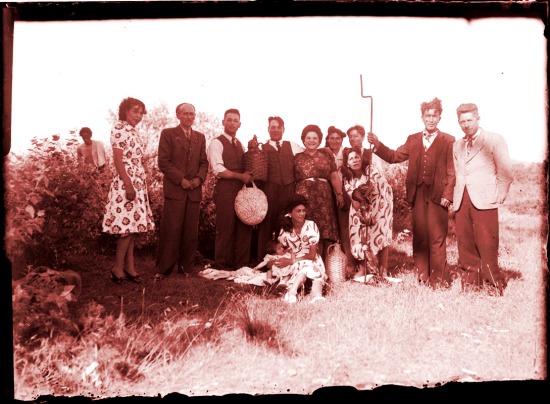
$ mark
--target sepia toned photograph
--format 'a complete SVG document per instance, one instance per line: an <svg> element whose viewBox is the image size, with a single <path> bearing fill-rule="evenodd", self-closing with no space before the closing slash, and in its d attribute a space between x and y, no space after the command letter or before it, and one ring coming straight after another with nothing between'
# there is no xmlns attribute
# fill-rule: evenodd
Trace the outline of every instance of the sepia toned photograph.
<svg viewBox="0 0 550 404"><path fill-rule="evenodd" d="M292 6L215 5L207 11L199 4L174 4L173 14L152 4L120 5L51 4L40 13L29 4L3 8L4 92L3 116L4 252L11 268L13 339L13 398L30 402L42 396L99 398L141 396L223 396L231 393L309 395L325 387L347 386L360 393L387 385L426 389L491 382L547 379L548 109L546 15L519 4L487 13L479 6L422 8L412 4L403 12L342 4L330 7L310 2L309 14Z"/></svg>

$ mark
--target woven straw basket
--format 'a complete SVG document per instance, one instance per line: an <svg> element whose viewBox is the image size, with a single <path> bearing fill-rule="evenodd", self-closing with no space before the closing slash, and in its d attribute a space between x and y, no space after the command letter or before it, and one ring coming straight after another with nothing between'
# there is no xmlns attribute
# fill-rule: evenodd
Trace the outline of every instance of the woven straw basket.
<svg viewBox="0 0 550 404"><path fill-rule="evenodd" d="M246 183L238 193L235 199L235 210L237 215L242 222L248 225L257 225L264 219L267 213L268 205L267 197L261 190L257 188L254 182L252 182L253 187L247 188Z"/></svg>
<svg viewBox="0 0 550 404"><path fill-rule="evenodd" d="M245 152L243 158L244 170L247 172L252 172L252 176L254 181L258 181L263 182L267 181L268 173L268 157L267 152L263 151L257 147Z"/></svg>
<svg viewBox="0 0 550 404"><path fill-rule="evenodd" d="M335 243L328 247L327 254L327 266L326 270L329 280L334 283L343 282L346 280L346 276L347 260L346 256L342 251L339 243Z"/></svg>

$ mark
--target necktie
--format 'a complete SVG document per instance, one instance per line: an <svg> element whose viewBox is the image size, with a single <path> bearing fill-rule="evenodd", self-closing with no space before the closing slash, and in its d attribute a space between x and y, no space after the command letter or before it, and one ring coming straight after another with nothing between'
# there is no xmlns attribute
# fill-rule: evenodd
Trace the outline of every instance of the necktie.
<svg viewBox="0 0 550 404"><path fill-rule="evenodd" d="M232 141L233 146L236 147L237 147L237 139L235 138L233 138Z"/></svg>
<svg viewBox="0 0 550 404"><path fill-rule="evenodd" d="M467 154L469 155L473 147L474 136L471 137L467 138Z"/></svg>
<svg viewBox="0 0 550 404"><path fill-rule="evenodd" d="M425 145L425 151L427 151L429 147L431 136L432 138L433 134L429 134L429 133L425 135L425 140L426 138L427 145Z"/></svg>
<svg viewBox="0 0 550 404"><path fill-rule="evenodd" d="M277 150L280 151L280 142L278 141L276 142L277 148Z"/></svg>
<svg viewBox="0 0 550 404"><path fill-rule="evenodd" d="M191 131L186 131L185 133L187 140L190 140L191 135Z"/></svg>

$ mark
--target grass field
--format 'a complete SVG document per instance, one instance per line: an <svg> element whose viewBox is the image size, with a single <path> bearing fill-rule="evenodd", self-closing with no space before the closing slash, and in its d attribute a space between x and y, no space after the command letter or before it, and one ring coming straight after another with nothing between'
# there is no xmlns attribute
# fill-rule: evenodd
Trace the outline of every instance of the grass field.
<svg viewBox="0 0 550 404"><path fill-rule="evenodd" d="M387 383L421 387L454 381L523 380L547 378L546 343L547 231L548 227L544 172L540 166L517 163L515 167L516 179L505 204L500 210L500 240L499 263L509 281L503 297L496 297L486 292L463 292L457 279L450 289L435 291L417 284L411 271L412 251L410 236L396 235L390 254L390 275L404 279L402 283L394 286L372 286L349 282L332 285L326 291L326 301L309 304L310 294L292 306L279 299L283 289L262 288L225 281L211 281L195 276L173 275L161 284L153 284L154 257L138 257L137 262L145 283L119 286L108 281L107 272L113 257L77 257L69 264L81 274L84 285L82 295L72 309L76 316L75 329L57 337L41 339L34 350L22 345L15 345L15 393L17 399L29 400L45 394L110 396L153 395L177 392L191 396L218 395L233 393L266 394L285 393L308 394L323 386L352 386L358 389L370 389ZM448 244L448 262L452 270L457 266L457 250L452 217Z"/></svg>

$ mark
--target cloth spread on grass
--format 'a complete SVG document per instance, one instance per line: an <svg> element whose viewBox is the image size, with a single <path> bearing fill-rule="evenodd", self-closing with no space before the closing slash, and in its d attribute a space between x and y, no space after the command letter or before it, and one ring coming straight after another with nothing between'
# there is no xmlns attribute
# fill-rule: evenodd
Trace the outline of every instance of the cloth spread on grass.
<svg viewBox="0 0 550 404"><path fill-rule="evenodd" d="M225 279L226 280L232 280L237 283L243 283L252 284L258 286L264 286L268 283L274 283L275 280L268 281L266 277L266 273L258 271L248 267L244 267L236 271L232 271L218 270L211 268L206 269L198 273L198 275L211 280Z"/></svg>

